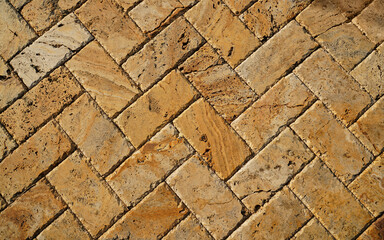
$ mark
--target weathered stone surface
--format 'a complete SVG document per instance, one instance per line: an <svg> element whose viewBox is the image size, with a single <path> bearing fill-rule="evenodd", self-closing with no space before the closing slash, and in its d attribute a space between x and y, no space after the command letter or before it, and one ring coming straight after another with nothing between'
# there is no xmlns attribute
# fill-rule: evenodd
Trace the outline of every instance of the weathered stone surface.
<svg viewBox="0 0 384 240"><path fill-rule="evenodd" d="M11 205L0 213L0 239L7 240L26 239L32 237L33 234L57 214L65 207L63 203L56 199L46 183L40 181L32 188L18 199Z"/></svg>
<svg viewBox="0 0 384 240"><path fill-rule="evenodd" d="M0 3L0 27L1 31L0 40L0 55L6 60L8 60L15 54L19 51L31 41L36 35L32 29L28 26L26 21L15 11L7 1L3 0Z"/></svg>
<svg viewBox="0 0 384 240"><path fill-rule="evenodd" d="M103 49L97 42L93 41L85 47L65 64L68 68L82 85L90 94L105 112L109 117L113 117L117 113L121 111L139 92L136 86L133 85L128 77L123 72L123 71Z"/></svg>
<svg viewBox="0 0 384 240"><path fill-rule="evenodd" d="M28 0L9 0L9 1L15 8L19 9L24 5L25 5L26 2L28 2Z"/></svg>
<svg viewBox="0 0 384 240"><path fill-rule="evenodd" d="M371 153L364 148L354 135L333 118L332 114L326 109L322 103L317 102L309 109L295 122L290 126L316 154L322 158L337 176L347 185L350 181L354 179L355 175L359 173L364 166L371 161L373 157Z"/></svg>
<svg viewBox="0 0 384 240"><path fill-rule="evenodd" d="M11 72L11 71L3 60L0 57L0 110L1 110L9 105L24 92L24 89L22 84L18 79L15 74Z"/></svg>
<svg viewBox="0 0 384 240"><path fill-rule="evenodd" d="M295 75L291 74L279 82L242 114L231 124L237 133L248 143L250 147L256 151L258 151L274 136L279 133L283 126L287 124L311 104L312 104L315 99L313 95L300 81Z"/></svg>
<svg viewBox="0 0 384 240"><path fill-rule="evenodd" d="M130 9L142 0L116 0L117 3L126 11Z"/></svg>
<svg viewBox="0 0 384 240"><path fill-rule="evenodd" d="M75 218L72 213L67 210L58 218L38 235L36 238L38 240L51 240L60 239L64 240L83 239L90 239L87 233L82 229L80 225Z"/></svg>
<svg viewBox="0 0 384 240"><path fill-rule="evenodd" d="M278 190L300 169L310 160L313 158L313 153L302 143L298 137L293 134L292 130L286 129L265 148L238 171L228 182L229 186L248 208L252 210L263 205L266 200L267 200Z"/></svg>
<svg viewBox="0 0 384 240"><path fill-rule="evenodd" d="M250 151L248 147L232 129L226 125L225 121L219 116L215 112L210 105L203 100L200 99L179 116L174 122L175 125L191 144L200 154L204 159L216 172L221 179L225 179L230 176L235 169L243 163L246 158L250 155Z"/></svg>
<svg viewBox="0 0 384 240"><path fill-rule="evenodd" d="M58 23L52 28L40 37L29 46L23 50L11 60L11 64L14 68L27 87L31 88L33 86L39 81L50 71L65 61L74 54L74 52L89 42L92 38L88 31L80 24L74 14L70 14Z"/></svg>
<svg viewBox="0 0 384 240"><path fill-rule="evenodd" d="M171 170L180 165L193 151L183 138L179 137L176 129L171 124L167 125L141 148L130 157L106 179L107 181L119 196L128 206L135 204L140 197L151 190L162 180L169 174Z"/></svg>
<svg viewBox="0 0 384 240"><path fill-rule="evenodd" d="M294 195L288 188L285 188L277 194L268 204L242 224L228 239L230 240L245 239L268 239L272 240L279 239L287 239L311 217L311 213L305 207Z"/></svg>
<svg viewBox="0 0 384 240"><path fill-rule="evenodd" d="M169 120L194 99L197 93L188 83L182 75L177 71L173 71L150 90L142 96L134 103L125 110L117 117L116 122L118 125L131 141L134 146L137 147L143 143L157 130L166 124Z"/></svg>
<svg viewBox="0 0 384 240"><path fill-rule="evenodd" d="M114 165L129 155L133 149L132 146L113 123L104 116L96 107L94 102L85 94L62 112L62 114L58 117L58 121L65 131L84 153L87 157L91 158L92 163L99 173L104 174L108 172Z"/></svg>
<svg viewBox="0 0 384 240"><path fill-rule="evenodd" d="M245 8L253 2L253 0L224 0L224 1L235 14L237 14L244 10Z"/></svg>
<svg viewBox="0 0 384 240"><path fill-rule="evenodd" d="M89 30L113 58L119 63L130 53L136 49L146 38L136 25L116 4L113 0L89 0L80 8L75 12L81 21Z"/></svg>
<svg viewBox="0 0 384 240"><path fill-rule="evenodd" d="M302 229L293 236L292 240L320 240L318 239L325 240L332 240L334 239L319 222L316 218L312 218Z"/></svg>
<svg viewBox="0 0 384 240"><path fill-rule="evenodd" d="M59 112L64 107L72 102L80 93L81 89L75 82L75 80L71 73L64 67L60 67L53 72L36 86L15 102L0 115L0 120L17 142L21 142L27 137L36 131L36 129L46 122L51 117Z"/></svg>
<svg viewBox="0 0 384 240"><path fill-rule="evenodd" d="M363 91L357 82L352 79L338 64L334 62L328 54L324 50L319 49L302 63L298 68L294 70L295 74L305 83L308 88L318 96L320 100L326 104L329 108L332 111L347 125L354 121L358 115L371 101L369 94Z"/></svg>
<svg viewBox="0 0 384 240"><path fill-rule="evenodd" d="M10 137L4 128L0 125L0 160L2 159L10 153L17 145L14 140Z"/></svg>
<svg viewBox="0 0 384 240"><path fill-rule="evenodd" d="M365 230L363 234L356 239L359 240L380 240L384 239L384 218L382 215L382 217L378 219L366 230Z"/></svg>
<svg viewBox="0 0 384 240"><path fill-rule="evenodd" d="M360 205L352 195L338 179L334 177L331 171L317 158L312 162L298 175L290 182L290 187L302 201L330 232L333 235L338 239L352 239L372 218L368 211Z"/></svg>
<svg viewBox="0 0 384 240"><path fill-rule="evenodd" d="M278 80L286 71L317 47L317 43L312 40L311 38L297 22L293 20L287 25L283 29L264 44L246 60L235 69L243 79L255 90L257 94L261 94Z"/></svg>
<svg viewBox="0 0 384 240"><path fill-rule="evenodd" d="M142 90L146 90L161 78L166 72L177 64L181 60L185 58L191 52L200 46L204 40L200 36L193 27L182 18L179 18L171 24L158 35L145 45L144 48L128 59L123 65L123 67Z"/></svg>
<svg viewBox="0 0 384 240"><path fill-rule="evenodd" d="M179 68L187 77L197 89L207 100L225 120L230 122L240 114L244 109L250 105L252 101L256 99L256 95L236 74L230 67L228 64L223 63L222 59L217 55L209 44L206 44L183 63Z"/></svg>
<svg viewBox="0 0 384 240"><path fill-rule="evenodd" d="M159 239L164 235L166 231L173 227L178 222L188 213L188 210L180 200L165 183L160 185L141 202L124 216L105 233L100 239Z"/></svg>
<svg viewBox="0 0 384 240"><path fill-rule="evenodd" d="M251 33L237 17L233 16L229 9L219 1L209 0L202 0L185 14L186 17L207 40L213 47L217 49L220 55L233 67L237 66L242 61L255 49L260 45L260 41Z"/></svg>
<svg viewBox="0 0 384 240"><path fill-rule="evenodd" d="M257 2L244 12L240 17L250 30L254 32L256 36L260 39L268 38L269 37L281 29L286 23L292 19L300 12L306 7L308 6L311 1L309 0L262 0Z"/></svg>
<svg viewBox="0 0 384 240"><path fill-rule="evenodd" d="M26 188L42 173L61 160L72 150L71 141L56 127L54 122L50 122L7 157L0 163L0 191L3 197L8 201L17 193L20 192Z"/></svg>
<svg viewBox="0 0 384 240"><path fill-rule="evenodd" d="M206 230L201 227L196 219L190 215L167 234L163 239L166 240L212 240L212 239L206 231Z"/></svg>
<svg viewBox="0 0 384 240"><path fill-rule="evenodd" d="M76 215L85 227L94 238L97 234L102 230L118 215L123 212L123 207L120 201L119 201L112 195L104 184L90 168L87 164L85 158L80 153L76 151L47 175L47 180L48 179L71 209Z"/></svg>
<svg viewBox="0 0 384 240"><path fill-rule="evenodd" d="M0 195L0 210L4 209L7 205L7 203Z"/></svg>
<svg viewBox="0 0 384 240"><path fill-rule="evenodd" d="M243 218L242 211L242 206L239 200L233 196L232 192L228 188L218 177L205 166L201 164L199 158L195 156L193 156L173 173L166 181L192 212L194 212L199 220L212 235L215 239L220 239L227 235L230 230L234 228L239 221Z"/></svg>

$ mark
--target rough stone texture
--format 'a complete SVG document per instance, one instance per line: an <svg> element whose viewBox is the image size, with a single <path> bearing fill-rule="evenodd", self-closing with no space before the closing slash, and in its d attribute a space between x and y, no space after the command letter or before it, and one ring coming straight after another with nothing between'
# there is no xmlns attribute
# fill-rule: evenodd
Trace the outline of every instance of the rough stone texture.
<svg viewBox="0 0 384 240"><path fill-rule="evenodd" d="M28 0L9 0L9 1L15 8L19 9L24 5L25 5L26 2L28 2Z"/></svg>
<svg viewBox="0 0 384 240"><path fill-rule="evenodd" d="M11 138L4 128L0 125L0 161L12 151L13 149L17 147L17 145L15 141Z"/></svg>
<svg viewBox="0 0 384 240"><path fill-rule="evenodd" d="M287 124L300 114L305 109L312 104L315 99L313 95L300 81L295 75L291 74L283 79L279 82L234 121L231 125L240 136L248 143L250 147L256 151L258 151L273 137L281 130L283 126Z"/></svg>
<svg viewBox="0 0 384 240"><path fill-rule="evenodd" d="M183 63L179 68L187 77L197 89L207 100L226 121L230 122L240 114L244 109L250 105L252 101L256 99L256 95L236 74L230 67L228 64L223 63L223 60L214 51L209 44L206 44Z"/></svg>
<svg viewBox="0 0 384 240"><path fill-rule="evenodd" d="M285 24L293 18L306 7L308 6L311 1L309 0L262 0L257 2L244 12L240 17L250 30L254 32L256 36L260 39L264 39L269 37L273 34L280 30Z"/></svg>
<svg viewBox="0 0 384 240"><path fill-rule="evenodd" d="M212 235L215 239L220 239L227 235L229 231L235 227L238 222L242 220L242 206L237 198L235 198L227 186L212 172L205 166L201 164L199 158L195 156L193 156L170 176L166 181L170 186L183 201L188 208L195 214L198 219Z"/></svg>
<svg viewBox="0 0 384 240"><path fill-rule="evenodd" d="M6 201L0 196L0 210L3 210L7 205Z"/></svg>
<svg viewBox="0 0 384 240"><path fill-rule="evenodd" d="M224 1L235 14L237 14L244 10L247 6L251 4L253 0L224 0Z"/></svg>
<svg viewBox="0 0 384 240"><path fill-rule="evenodd" d="M292 124L292 128L316 154L322 158L337 176L347 185L350 181L354 179L355 175L359 173L364 166L371 161L373 157L371 153L363 147L356 137L338 122L333 117L331 113L329 113L322 103L317 102L294 123Z"/></svg>
<svg viewBox="0 0 384 240"><path fill-rule="evenodd" d="M310 160L313 158L313 153L302 143L298 137L293 134L292 130L286 129L265 148L238 171L228 182L229 186L248 208L252 210L261 206L295 174L300 169Z"/></svg>
<svg viewBox="0 0 384 240"><path fill-rule="evenodd" d="M141 202L124 216L99 239L159 239L164 235L166 231L170 229L188 213L188 210L180 200L165 183L160 185Z"/></svg>
<svg viewBox="0 0 384 240"><path fill-rule="evenodd" d="M56 114L73 101L81 92L81 88L75 84L75 80L71 73L64 67L60 67L53 72L36 86L15 102L0 115L0 120L4 125L5 127L14 138L19 143L36 131L36 130L50 118Z"/></svg>
<svg viewBox="0 0 384 240"><path fill-rule="evenodd" d="M106 179L107 181L119 196L128 206L135 204L142 195L150 191L171 172L171 170L180 165L193 151L183 138L180 138L175 128L171 124L167 125L157 134L141 148L130 157Z"/></svg>
<svg viewBox="0 0 384 240"><path fill-rule="evenodd" d="M165 240L212 240L212 239L207 232L207 231L200 226L198 220L193 217L189 216L187 218L180 223L163 238Z"/></svg>
<svg viewBox="0 0 384 240"><path fill-rule="evenodd" d="M202 44L203 40L193 27L182 18L179 18L148 43L138 52L127 60L123 65L123 67L144 92L156 82L179 61L185 58L191 52L196 49Z"/></svg>
<svg viewBox="0 0 384 240"><path fill-rule="evenodd" d="M292 239L293 240L320 240L318 239L325 240L332 240L334 239L319 222L319 221L314 218L312 218L300 231L296 233Z"/></svg>
<svg viewBox="0 0 384 240"><path fill-rule="evenodd" d="M145 40L145 36L130 18L117 6L113 0L89 0L80 8L75 12L81 21L115 60L119 63L129 54L133 51Z"/></svg>
<svg viewBox="0 0 384 240"><path fill-rule="evenodd" d="M175 115L195 98L196 92L188 83L182 75L177 71L173 71L161 81L120 114L116 120L118 125L131 141L134 146L138 147L145 141L157 130L164 125Z"/></svg>
<svg viewBox="0 0 384 240"><path fill-rule="evenodd" d="M137 88L124 73L123 71L103 49L97 42L93 41L85 47L65 64L68 68L82 85L90 94L105 112L109 117L113 117L125 107L139 92Z"/></svg>
<svg viewBox="0 0 384 240"><path fill-rule="evenodd" d="M228 239L230 240L243 239L268 239L272 240L279 239L287 239L308 220L309 220L312 214L305 207L294 195L288 188L285 188L275 196L268 204L242 224Z"/></svg>
<svg viewBox="0 0 384 240"><path fill-rule="evenodd" d="M255 90L257 94L261 94L281 77L289 69L297 62L301 60L306 55L310 53L317 45L298 23L293 20L278 33L263 45L246 60L240 65L236 69L240 76ZM268 62L270 64L264 64Z"/></svg>
<svg viewBox="0 0 384 240"><path fill-rule="evenodd" d="M92 37L89 33L78 21L74 14L70 14L58 23L29 46L21 51L21 52L12 59L10 63L23 81L27 87L31 88L33 86L39 81L49 72L65 61L75 53L73 52L79 49L90 41Z"/></svg>
<svg viewBox="0 0 384 240"><path fill-rule="evenodd" d="M358 240L380 240L384 239L384 217L382 217L377 220L366 230L365 230L363 234L356 239Z"/></svg>
<svg viewBox="0 0 384 240"><path fill-rule="evenodd" d="M116 126L102 114L96 107L94 102L85 94L70 106L64 110L58 118L58 121L65 131L84 153L88 157L90 158L93 165L99 173L104 174L108 172L114 165L129 155L133 148L126 138L122 135Z"/></svg>
<svg viewBox="0 0 384 240"><path fill-rule="evenodd" d="M116 0L116 1L126 12L129 8L130 9L142 0Z"/></svg>
<svg viewBox="0 0 384 240"><path fill-rule="evenodd" d="M221 179L225 179L230 176L235 169L244 162L245 159L250 155L250 151L248 147L236 134L233 130L226 125L224 120L217 115L210 105L203 100L200 99L179 116L174 122L175 125L191 144L200 154L204 159L216 172Z"/></svg>
<svg viewBox="0 0 384 240"><path fill-rule="evenodd" d="M94 237L102 230L118 215L123 212L123 206L109 191L102 181L90 168L87 164L85 158L80 153L76 151L47 175L47 178L82 223L88 230L93 237Z"/></svg>
<svg viewBox="0 0 384 240"><path fill-rule="evenodd" d="M32 237L33 234L57 214L65 207L63 203L57 199L55 197L46 183L40 181L32 188L18 199L11 205L0 213L0 240L7 240L26 239Z"/></svg>
<svg viewBox="0 0 384 240"><path fill-rule="evenodd" d="M251 33L237 17L233 16L229 9L219 1L209 0L202 0L185 14L186 17L207 40L214 48L217 48L219 54L233 67L237 66L242 61L255 49L260 45L260 41ZM247 0L241 0L244 2Z"/></svg>
<svg viewBox="0 0 384 240"><path fill-rule="evenodd" d="M308 88L318 96L320 100L324 102L329 108L332 111L347 125L349 125L355 120L358 115L371 101L369 94L363 91L357 82L353 80L351 76L346 73L338 64L334 62L331 58L323 49L317 51L301 64L298 68L294 70L295 74L305 83Z"/></svg>
<svg viewBox="0 0 384 240"><path fill-rule="evenodd" d="M332 234L338 239L352 239L372 218L368 211L360 205L352 195L345 187L319 159L315 159L297 176L290 182L290 187L301 200Z"/></svg>
<svg viewBox="0 0 384 240"><path fill-rule="evenodd" d="M72 213L67 210L58 218L38 235L36 238L38 240L51 240L60 239L64 240L83 239L91 239L88 235L82 228L75 218Z"/></svg>
<svg viewBox="0 0 384 240"><path fill-rule="evenodd" d="M1 95L0 102L0 110L1 110L5 108L9 105L24 92L24 88L22 84L18 79L15 74L11 72L11 71L3 60L0 57L0 97Z"/></svg>

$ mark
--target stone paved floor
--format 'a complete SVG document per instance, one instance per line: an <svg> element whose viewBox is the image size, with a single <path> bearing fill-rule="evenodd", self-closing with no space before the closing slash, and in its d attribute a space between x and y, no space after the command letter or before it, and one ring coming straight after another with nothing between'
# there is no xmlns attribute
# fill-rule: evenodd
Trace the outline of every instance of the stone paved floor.
<svg viewBox="0 0 384 240"><path fill-rule="evenodd" d="M384 239L384 0L87 0L0 0L0 239L162 239L166 240L217 239L245 240L252 239L325 239L346 239L373 240Z"/></svg>

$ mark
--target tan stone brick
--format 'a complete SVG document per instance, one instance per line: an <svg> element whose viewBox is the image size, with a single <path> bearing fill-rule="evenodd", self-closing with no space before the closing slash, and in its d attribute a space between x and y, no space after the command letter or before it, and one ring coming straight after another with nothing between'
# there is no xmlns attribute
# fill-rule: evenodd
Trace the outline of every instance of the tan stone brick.
<svg viewBox="0 0 384 240"><path fill-rule="evenodd" d="M263 0L257 2L244 12L240 17L250 30L254 32L259 39L263 39L269 37L281 29L286 23L292 19L300 12L306 7L308 6L311 1L309 0L294 0L296 1L288 0Z"/></svg>
<svg viewBox="0 0 384 240"><path fill-rule="evenodd" d="M117 113L121 111L139 92L137 88L124 73L123 71L103 49L97 42L93 41L85 47L65 64L68 68L106 113L109 117L113 117Z"/></svg>
<svg viewBox="0 0 384 240"><path fill-rule="evenodd" d="M19 10L20 10L20 8L24 5L25 5L26 2L28 2L28 0L9 0L9 1L13 6Z"/></svg>
<svg viewBox="0 0 384 240"><path fill-rule="evenodd" d="M232 129L226 125L225 121L219 116L216 113L208 103L201 99L200 99L179 116L174 122L175 125L191 144L200 154L204 159L216 172L221 179L225 179L229 177L237 167L241 165L250 154L250 149Z"/></svg>
<svg viewBox="0 0 384 240"><path fill-rule="evenodd" d="M163 238L165 240L212 240L212 239L206 231L206 230L202 228L199 224L198 220L193 217L192 218L191 215L184 220L180 223Z"/></svg>
<svg viewBox="0 0 384 240"><path fill-rule="evenodd" d="M116 0L117 3L126 11L130 9L142 0Z"/></svg>
<svg viewBox="0 0 384 240"><path fill-rule="evenodd" d="M80 8L75 12L81 21L115 60L119 63L130 53L136 49L145 39L144 35L131 19L126 15L123 12L112 0L89 0Z"/></svg>
<svg viewBox="0 0 384 240"><path fill-rule="evenodd" d="M119 196L128 206L135 204L140 197L151 190L162 180L176 167L182 163L193 151L183 138L180 138L175 128L171 124L167 125L141 148L130 157L106 179L107 181Z"/></svg>
<svg viewBox="0 0 384 240"><path fill-rule="evenodd" d="M63 240L84 239L91 239L88 235L82 228L75 218L72 213L67 210L58 218L38 235L36 238L38 240L52 240L59 239Z"/></svg>
<svg viewBox="0 0 384 240"><path fill-rule="evenodd" d="M216 239L221 239L228 234L229 231L234 228L243 217L242 212L242 206L237 198L235 198L230 190L208 167L201 164L199 157L193 156L173 173L166 181L170 186L183 201L190 210L195 214L198 219L212 235Z"/></svg>
<svg viewBox="0 0 384 240"><path fill-rule="evenodd" d="M8 201L17 193L22 191L28 187L36 178L46 171L53 165L57 164L61 160L72 150L71 142L57 127L55 123L50 122L7 157L0 163L0 191L3 197Z"/></svg>
<svg viewBox="0 0 384 240"><path fill-rule="evenodd" d="M305 87L295 75L291 74L281 80L264 95L234 121L231 124L237 133L248 143L250 147L256 151L258 151L274 136L279 133L282 128L296 117L316 99L311 92Z"/></svg>
<svg viewBox="0 0 384 240"><path fill-rule="evenodd" d="M15 11L7 1L0 1L0 27L1 31L0 40L0 55L6 60L8 60L25 46L34 38L37 36L32 29L28 26L26 21Z"/></svg>
<svg viewBox="0 0 384 240"><path fill-rule="evenodd" d="M233 16L229 9L219 1L209 0L202 0L185 14L186 17L207 40L213 47L217 49L220 55L233 67L237 66L242 61L255 49L260 45L260 41L251 33L237 17ZM243 3L246 0L242 0Z"/></svg>
<svg viewBox="0 0 384 240"><path fill-rule="evenodd" d="M110 228L100 239L125 239L129 238L134 239L159 239L164 235L166 231L170 229L188 213L188 210L180 200L165 183L160 185L141 202L136 207L131 210Z"/></svg>
<svg viewBox="0 0 384 240"><path fill-rule="evenodd" d="M177 71L174 71L169 74L161 81L120 114L115 121L131 141L134 146L137 147L143 143L157 130L164 125L175 115L192 101L197 94L181 74Z"/></svg>
<svg viewBox="0 0 384 240"><path fill-rule="evenodd" d="M207 100L226 121L231 121L239 115L244 109L250 105L252 101L256 99L256 95L236 74L230 67L228 64L224 63L209 45L210 44L206 44L183 63L179 68L193 84L197 89Z"/></svg>
<svg viewBox="0 0 384 240"><path fill-rule="evenodd" d="M64 67L60 67L53 72L36 86L15 102L0 115L0 120L14 138L19 143L36 131L36 129L46 122L51 117L59 112L64 107L72 102L80 93L81 89L75 82L75 80L71 73Z"/></svg>
<svg viewBox="0 0 384 240"><path fill-rule="evenodd" d="M55 197L46 183L40 181L32 188L18 199L11 205L0 213L0 239L7 240L26 239L32 237L33 234L57 214L65 207L62 202L55 198Z"/></svg>
<svg viewBox="0 0 384 240"><path fill-rule="evenodd" d="M298 68L294 70L295 74L304 82L309 89L317 95L322 102L342 120L344 124L348 125L355 120L358 115L371 101L369 94L365 92L360 88L359 84L355 81L336 63L332 59L324 50L319 49L302 63Z"/></svg>
<svg viewBox="0 0 384 240"><path fill-rule="evenodd" d="M384 218L383 216L377 220L366 230L365 230L363 234L356 239L359 240L380 240L384 238Z"/></svg>
<svg viewBox="0 0 384 240"><path fill-rule="evenodd" d="M368 211L360 205L352 195L338 179L331 172L318 158L313 161L298 175L290 182L290 187L302 201L330 232L334 236L338 239L352 239L372 218Z"/></svg>
<svg viewBox="0 0 384 240"><path fill-rule="evenodd" d="M276 195L268 204L242 224L228 239L230 240L241 239L269 239L273 240L278 239L287 239L311 217L311 213L305 207L294 195L288 188L284 188L281 192L277 193Z"/></svg>
<svg viewBox="0 0 384 240"><path fill-rule="evenodd" d="M90 158L93 165L102 175L106 173L117 163L129 155L133 149L132 146L113 123L97 109L94 102L85 94L70 106L64 110L58 118L58 121L65 131L84 153L84 154Z"/></svg>
<svg viewBox="0 0 384 240"><path fill-rule="evenodd" d="M312 218L300 231L296 233L292 240L320 240L318 239L325 240L332 240L334 239L327 231L319 222L316 218Z"/></svg>
<svg viewBox="0 0 384 240"><path fill-rule="evenodd" d="M257 94L261 94L272 85L288 70L295 64L317 47L317 43L313 41L309 35L305 33L303 28L294 20L287 24L283 29L264 44L246 60L235 69L243 79L255 90Z"/></svg>
<svg viewBox="0 0 384 240"><path fill-rule="evenodd" d="M286 182L314 156L312 152L302 143L298 137L293 134L292 130L286 129L265 148L238 171L228 182L229 186L248 208L252 210L263 205L265 201L269 199L276 191L283 187Z"/></svg>
<svg viewBox="0 0 384 240"><path fill-rule="evenodd" d="M253 0L224 0L224 1L235 14L237 14L244 10L245 8L251 4L252 4Z"/></svg>
<svg viewBox="0 0 384 240"><path fill-rule="evenodd" d="M142 90L146 90L163 77L163 75L172 68L180 61L188 56L188 54L196 49L202 44L203 40L201 37L185 19L181 17L176 20L149 42L138 52L127 60L123 65L123 68L127 71L130 76L139 86Z"/></svg>
<svg viewBox="0 0 384 240"><path fill-rule="evenodd" d="M0 124L0 160L2 159L10 153L13 149L17 147L17 145L15 142L2 126Z"/></svg>
<svg viewBox="0 0 384 240"><path fill-rule="evenodd" d="M24 92L24 88L22 84L18 79L15 74L11 72L11 71L3 60L0 57L0 97L1 95L0 102L0 111L9 105Z"/></svg>
<svg viewBox="0 0 384 240"><path fill-rule="evenodd" d="M93 237L97 235L102 230L118 215L123 212L123 206L109 191L105 185L93 171L89 167L86 162L86 159L79 152L75 152L47 175L47 179L53 184L55 188L78 218Z"/></svg>
<svg viewBox="0 0 384 240"><path fill-rule="evenodd" d="M359 173L364 166L371 161L373 157L371 153L364 148L354 135L333 118L332 114L328 112L322 103L317 102L309 109L295 122L291 126L293 130L297 133L314 152L323 159L336 175L338 177L347 185L350 181L354 179L355 175Z"/></svg>
<svg viewBox="0 0 384 240"><path fill-rule="evenodd" d="M197 2L201 0L179 0L179 2L183 4L184 7L188 7L193 5L197 3Z"/></svg>

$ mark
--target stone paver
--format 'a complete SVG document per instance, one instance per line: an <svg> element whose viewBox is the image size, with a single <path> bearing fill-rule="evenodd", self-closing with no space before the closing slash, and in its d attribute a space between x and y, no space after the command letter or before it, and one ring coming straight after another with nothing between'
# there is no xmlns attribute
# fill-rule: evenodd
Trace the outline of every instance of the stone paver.
<svg viewBox="0 0 384 240"><path fill-rule="evenodd" d="M244 10L245 8L251 4L253 0L224 0L224 1L235 14L237 14Z"/></svg>
<svg viewBox="0 0 384 240"><path fill-rule="evenodd" d="M358 240L380 240L384 239L384 217L380 217L382 218L377 219L368 229L364 231L365 232L356 239Z"/></svg>
<svg viewBox="0 0 384 240"><path fill-rule="evenodd" d="M9 135L4 128L0 125L0 160L2 159L10 153L13 149L17 147L17 145L15 141Z"/></svg>
<svg viewBox="0 0 384 240"><path fill-rule="evenodd" d="M205 229L202 228L199 224L199 222L193 217L189 216L184 220L180 223L163 238L165 240L212 240L212 239Z"/></svg>
<svg viewBox="0 0 384 240"><path fill-rule="evenodd" d="M126 12L129 8L130 9L138 3L142 1L140 0L116 0L116 1Z"/></svg>
<svg viewBox="0 0 384 240"><path fill-rule="evenodd" d="M24 92L24 88L22 84L15 75L1 58L0 59L0 97L1 95L0 102L0 111L8 106L17 98Z"/></svg>
<svg viewBox="0 0 384 240"><path fill-rule="evenodd" d="M319 221L314 218L313 218L298 232L296 233L292 239L293 240L315 240L319 239L326 240L332 240L334 239L319 222Z"/></svg>

